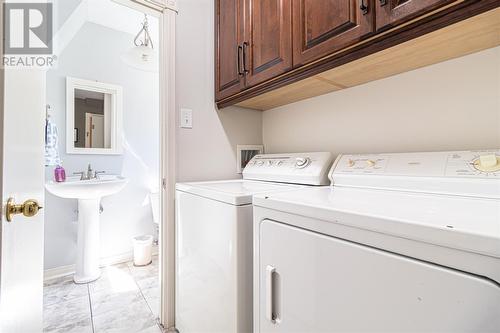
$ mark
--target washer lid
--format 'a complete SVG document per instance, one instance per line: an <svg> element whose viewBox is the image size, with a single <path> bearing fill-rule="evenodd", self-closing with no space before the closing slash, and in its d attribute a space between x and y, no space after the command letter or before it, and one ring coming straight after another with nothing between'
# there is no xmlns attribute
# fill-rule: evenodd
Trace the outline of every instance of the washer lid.
<svg viewBox="0 0 500 333"><path fill-rule="evenodd" d="M286 191L292 189L302 188L302 186L296 185L273 183L256 181L242 180L229 180L225 181L196 182L188 183L180 183L176 184L176 190L200 196L234 205L243 205L252 204L252 195L257 194L280 191Z"/></svg>
<svg viewBox="0 0 500 333"><path fill-rule="evenodd" d="M254 196L254 205L304 216L319 220L335 223L428 243L439 245L500 258L500 200L432 194L428 194L394 191L332 187L328 188L310 188L284 193L274 193L267 196Z"/></svg>

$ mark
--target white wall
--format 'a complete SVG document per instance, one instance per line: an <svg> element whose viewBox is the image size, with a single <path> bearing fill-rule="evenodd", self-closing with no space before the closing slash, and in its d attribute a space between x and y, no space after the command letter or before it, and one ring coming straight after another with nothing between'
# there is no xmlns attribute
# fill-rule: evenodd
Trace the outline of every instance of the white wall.
<svg viewBox="0 0 500 333"><path fill-rule="evenodd" d="M492 49L344 90L313 98L264 112L263 117L264 142L267 152L329 151L337 153L460 150L500 147L500 47Z"/></svg>
<svg viewBox="0 0 500 333"><path fill-rule="evenodd" d="M101 257L108 257L132 251L131 237L143 234L153 234L154 228L148 196L151 187L159 182L159 87L158 74L142 72L129 67L120 60L120 55L131 47L134 36L91 23L86 23L60 56L57 68L50 70L47 76L47 101L52 107L52 118L59 128L59 149L67 174L86 169L87 163L91 163L94 170L103 170L112 174L120 174L130 179L129 183L122 192L102 200L104 211L101 216ZM123 156L74 155L65 155L65 109L66 101L65 92L66 76L74 77L121 85L123 89L124 103L123 117L125 145ZM45 269L52 268L75 263L77 220L77 200L61 199L47 193L46 197L45 226ZM53 179L53 167L47 167L46 179Z"/></svg>
<svg viewBox="0 0 500 333"><path fill-rule="evenodd" d="M54 22L54 30L56 33L59 29L66 21L82 1L83 0L53 0L54 14L53 20Z"/></svg>
<svg viewBox="0 0 500 333"><path fill-rule="evenodd" d="M232 107L217 111L214 102L214 0L179 0L179 15L177 21L177 87L177 100L179 108L189 108L193 110L193 129L179 129L177 134L178 142L178 181L226 179L237 178L236 167L236 144L262 144L262 112Z"/></svg>

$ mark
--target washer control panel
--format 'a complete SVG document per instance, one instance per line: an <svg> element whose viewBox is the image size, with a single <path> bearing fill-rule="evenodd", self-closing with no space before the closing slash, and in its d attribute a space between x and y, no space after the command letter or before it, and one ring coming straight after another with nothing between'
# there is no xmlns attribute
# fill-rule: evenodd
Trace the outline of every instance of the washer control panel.
<svg viewBox="0 0 500 333"><path fill-rule="evenodd" d="M311 153L270 154L257 155L248 163L243 172L243 179L269 181L310 185L329 185L328 172L333 160L332 154L328 152L313 152Z"/></svg>

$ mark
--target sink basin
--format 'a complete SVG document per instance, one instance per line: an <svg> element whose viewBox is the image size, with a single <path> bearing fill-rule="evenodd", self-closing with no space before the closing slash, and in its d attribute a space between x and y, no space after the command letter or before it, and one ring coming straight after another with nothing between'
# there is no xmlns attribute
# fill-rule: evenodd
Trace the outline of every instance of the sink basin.
<svg viewBox="0 0 500 333"><path fill-rule="evenodd" d="M78 199L78 227L77 238L76 271L74 277L75 283L87 283L98 279L101 275L99 266L100 260L100 201L102 197L111 195L120 191L126 186L128 179L115 175L102 175L98 179L84 180L80 180L80 177L69 177L65 182L59 183L51 181L45 184L47 191L58 197L70 199Z"/></svg>
<svg viewBox="0 0 500 333"><path fill-rule="evenodd" d="M126 178L115 175L102 175L98 179L84 180L80 180L80 177L69 177L65 182L59 183L52 181L48 182L45 187L46 187L47 191L54 195L62 198L85 199L96 199L117 193L124 188L128 181Z"/></svg>

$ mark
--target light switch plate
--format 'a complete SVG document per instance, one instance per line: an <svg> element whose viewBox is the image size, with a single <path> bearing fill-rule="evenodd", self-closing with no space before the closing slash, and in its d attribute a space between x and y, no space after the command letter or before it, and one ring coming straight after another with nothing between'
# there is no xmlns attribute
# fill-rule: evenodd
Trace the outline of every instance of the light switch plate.
<svg viewBox="0 0 500 333"><path fill-rule="evenodd" d="M187 109L181 108L180 113L180 127L182 128L186 128L190 129L193 128L192 110L191 109Z"/></svg>

